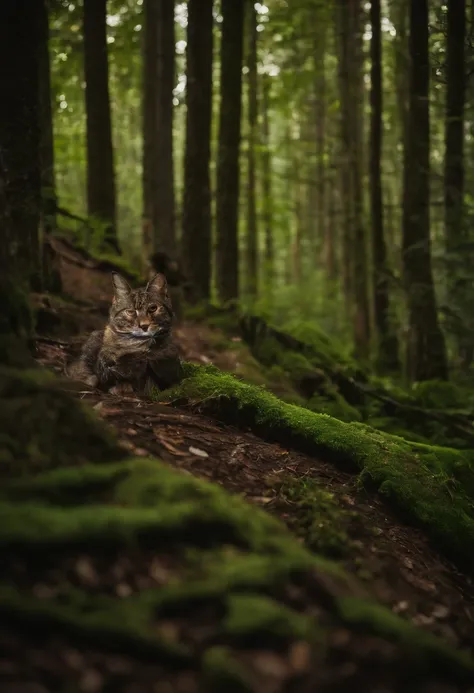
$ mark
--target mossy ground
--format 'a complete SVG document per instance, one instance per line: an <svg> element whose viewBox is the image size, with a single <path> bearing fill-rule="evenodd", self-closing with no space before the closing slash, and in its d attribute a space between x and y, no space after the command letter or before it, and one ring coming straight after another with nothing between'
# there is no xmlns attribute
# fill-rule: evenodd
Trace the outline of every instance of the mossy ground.
<svg viewBox="0 0 474 693"><path fill-rule="evenodd" d="M205 368L187 365L187 377L175 391L161 395L169 400L192 403L198 409L231 422L245 425L265 436L312 454L324 456L338 464L359 472L361 481L379 490L399 512L425 529L437 545L461 563L473 569L474 560L466 548L474 543L474 458L470 452L415 443L383 433L361 423L348 424L326 415L314 413L300 407L284 403L264 389L242 383L235 378L212 367Z"/></svg>
<svg viewBox="0 0 474 693"><path fill-rule="evenodd" d="M3 468L0 496L0 560L3 568L0 589L0 621L17 632L53 633L69 641L131 654L172 668L189 667L209 690L222 690L223 681L250 691L266 689L253 676L251 664L242 661L241 652L265 647L287 662L286 678L315 675L331 663L331 633L343 627L356 637L391 643L394 671L407 661L413 677L430 677L435 673L451 682L474 682L474 670L470 661L364 598L364 591L339 567L308 552L279 521L213 485L179 473L153 459L123 459L121 450L100 424L44 373L1 369L0 378L2 436L8 452ZM249 388L230 376L193 369L194 375L184 382L182 392L212 398L231 387ZM129 565L146 583L114 576L113 561ZM292 669L290 653L299 642L309 649L303 668ZM147 555L165 561L153 583L143 560ZM253 398L271 397L257 388L250 388ZM350 636L344 658L351 660L352 640ZM86 556L90 570L78 569ZM129 590L122 594L124 579Z"/></svg>

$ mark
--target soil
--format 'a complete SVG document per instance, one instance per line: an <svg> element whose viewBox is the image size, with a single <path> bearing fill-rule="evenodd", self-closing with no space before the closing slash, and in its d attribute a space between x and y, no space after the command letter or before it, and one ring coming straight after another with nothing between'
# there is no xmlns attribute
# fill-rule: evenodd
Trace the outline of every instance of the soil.
<svg viewBox="0 0 474 693"><path fill-rule="evenodd" d="M437 635L456 648L474 653L474 585L470 576L462 574L431 547L421 531L402 523L384 504L382 499L359 486L356 477L326 462L260 439L248 431L240 430L188 410L133 397L122 397L79 389L65 382L64 386L96 411L116 432L122 446L135 456L154 456L184 472L212 481L283 520L294 534L297 541L306 541L311 549L339 561L365 585L368 593L414 624ZM80 650L64 641L33 642L30 646L2 626L0 630L0 680L5 693L43 693L50 690L153 692L197 692L196 680L189 671L166 672L155 666L85 647ZM244 661L251 656L259 691L345 691L351 689L369 691L413 690L440 693L458 689L429 681L411 688L407 680L399 677L397 656L384 640L363 636L356 638L346 630L334 630L329 665L299 687L285 687L289 672L303 653L278 656L265 650L238 654ZM96 580L89 588L118 593L147 589L152 581L180 566L169 565L170 557L144 555L101 562L97 557L87 555L66 560L56 574L45 562L43 574L37 577L33 590L55 590L60 583L81 580L76 561L82 560ZM67 358L76 351L85 334L102 322L104 314L85 306L77 308L81 329L59 328L45 328L36 341L36 357L38 362L61 375ZM183 357L199 363L211 362L230 371L237 356L212 346L219 341L219 333L187 322L176 331ZM334 532L335 540L332 544L311 523L312 506L300 492L306 488L314 489L340 510L336 517L331 511L322 517L323 531ZM16 584L23 584L31 573L28 563L9 561L5 568ZM63 309L54 306L54 311L60 315Z"/></svg>

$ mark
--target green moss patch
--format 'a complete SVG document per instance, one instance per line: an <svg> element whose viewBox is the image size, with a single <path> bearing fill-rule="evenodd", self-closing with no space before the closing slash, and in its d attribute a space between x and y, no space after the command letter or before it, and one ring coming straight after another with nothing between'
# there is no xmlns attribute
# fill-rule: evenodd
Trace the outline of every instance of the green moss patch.
<svg viewBox="0 0 474 693"><path fill-rule="evenodd" d="M259 434L311 454L322 455L347 468L360 472L362 481L369 483L381 492L404 515L424 528L433 540L452 557L470 567L474 567L474 559L464 548L474 543L474 461L472 453L414 443L381 432L362 424L347 424L326 415L314 413L300 407L284 403L263 389L245 384L211 367L204 368L187 365L187 376L181 385L173 391L161 394L164 399L193 404L200 410L227 421L250 427Z"/></svg>
<svg viewBox="0 0 474 693"><path fill-rule="evenodd" d="M474 676L471 661L450 651L434 638L426 637L381 606L361 600L359 586L336 565L308 553L281 523L211 484L178 473L155 460L140 459L109 465L47 471L33 478L10 481L1 492L14 501L0 501L0 552L7 556L38 555L39 563L56 556L60 572L62 554L100 553L106 558L109 546L120 552L145 548L160 551L180 552L182 567L166 585L119 598L99 593L92 594L67 586L67 579L61 580L61 590L41 599L6 582L0 583L0 617L2 622L40 634L46 629L77 641L174 666L200 667L204 679L214 686L226 679L243 691L249 682L245 669L237 663L236 652L240 649L265 648L283 652L293 643L308 642L323 663L327 646L327 631L343 626L394 642L409 642L416 656L409 654L419 675L428 674L437 660L441 675L460 680ZM71 500L76 489L81 494L87 489L91 492L90 506L55 504L65 489ZM98 504L93 494L102 491L107 484L109 505ZM295 589L304 595L294 604Z"/></svg>
<svg viewBox="0 0 474 693"><path fill-rule="evenodd" d="M38 369L22 370L0 367L0 477L19 476L56 467L119 459L125 455L112 436L88 408L72 401L69 395L61 389L61 383L49 373Z"/></svg>
<svg viewBox="0 0 474 693"><path fill-rule="evenodd" d="M350 545L350 539L347 532L347 526L357 514L342 507L331 493L320 488L315 480L303 478L299 480L294 479L281 485L278 491L279 498L288 503L290 511L290 527L296 534L304 539L307 546L313 551L332 558L342 558L348 550Z"/></svg>

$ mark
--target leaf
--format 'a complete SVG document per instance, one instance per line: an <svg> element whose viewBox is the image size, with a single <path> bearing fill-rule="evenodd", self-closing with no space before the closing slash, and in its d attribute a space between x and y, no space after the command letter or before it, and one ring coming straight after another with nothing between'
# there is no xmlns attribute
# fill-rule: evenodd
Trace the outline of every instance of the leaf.
<svg viewBox="0 0 474 693"><path fill-rule="evenodd" d="M194 455L200 457L205 458L209 457L208 453L205 451L198 448L193 447L189 447L189 452Z"/></svg>

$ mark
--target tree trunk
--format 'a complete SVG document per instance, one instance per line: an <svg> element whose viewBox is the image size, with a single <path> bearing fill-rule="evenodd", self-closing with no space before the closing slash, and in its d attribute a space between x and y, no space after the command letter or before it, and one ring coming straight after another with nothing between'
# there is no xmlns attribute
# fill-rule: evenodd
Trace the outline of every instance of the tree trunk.
<svg viewBox="0 0 474 693"><path fill-rule="evenodd" d="M326 27L322 26L321 29L322 34L316 48L316 63L315 67L316 73L316 162L316 218L317 240L313 239L313 254L317 246L321 247L324 243L325 235L325 209L326 179L327 171L325 163L326 108L327 99L326 86L326 54L327 52Z"/></svg>
<svg viewBox="0 0 474 693"><path fill-rule="evenodd" d="M368 289L368 265L367 260L368 250L364 218L361 162L362 156L362 112L363 96L362 67L362 32L361 9L359 0L342 0L339 10L340 56L341 107L342 113L342 141L344 146L342 174L343 178L343 196L349 195L345 211L344 253L345 257L345 294L352 318L355 351L356 355L365 358L369 355L370 345L370 311Z"/></svg>
<svg viewBox="0 0 474 693"><path fill-rule="evenodd" d="M244 0L222 0L222 28L219 135L217 163L217 198L216 202L217 242L216 255L217 287L220 300L225 302L239 298L238 225L239 186L239 159L241 132L243 36L244 31Z"/></svg>
<svg viewBox="0 0 474 693"><path fill-rule="evenodd" d="M272 292L274 279L274 252L273 231L272 194L272 178L270 144L270 115L271 79L269 75L263 75L261 96L262 100L262 153L261 157L262 175L262 191L263 199L262 203L263 211L264 236L265 276L266 292Z"/></svg>
<svg viewBox="0 0 474 693"><path fill-rule="evenodd" d="M349 35L350 70L351 144L351 165L354 218L354 245L352 250L354 258L354 293L355 309L353 330L356 356L368 358L370 350L370 310L368 284L369 278L368 255L368 247L364 217L364 208L361 161L363 157L362 144L363 88L362 68L363 64L362 45L362 11L359 0L349 3L350 21L351 27Z"/></svg>
<svg viewBox="0 0 474 693"><path fill-rule="evenodd" d="M40 0L40 34L39 67L40 139L40 150L43 228L47 233L56 227L56 207L57 203L54 166L54 147L51 93L50 59L49 50L49 21L47 0Z"/></svg>
<svg viewBox="0 0 474 693"><path fill-rule="evenodd" d="M156 43L158 63L157 82L155 86L155 97L157 101L156 144L157 188L153 191L156 201L154 223L154 250L166 252L170 257L176 256L177 247L176 240L176 220L173 151L173 90L175 86L175 49L174 0L154 0L158 2L157 13L157 28Z"/></svg>
<svg viewBox="0 0 474 693"><path fill-rule="evenodd" d="M184 169L183 233L182 242L182 254L186 278L193 284L198 299L206 300L210 299L211 275L211 215L210 162L212 107L213 19L213 0L189 0L188 7L187 50L187 96L186 143Z"/></svg>
<svg viewBox="0 0 474 693"><path fill-rule="evenodd" d="M158 0L144 0L143 7L143 60L142 87L143 91L142 100L143 134L143 168L142 181L143 203L143 268L147 267L149 259L154 249L154 242L155 234L154 227L155 220L156 190L158 189L157 158L157 114L158 102L156 96L156 87L158 79L158 65L156 36L157 32L158 12Z"/></svg>
<svg viewBox="0 0 474 693"><path fill-rule="evenodd" d="M350 85L349 72L350 57L348 48L350 29L349 17L345 0L341 0L336 17L336 30L339 41L338 51L339 57L338 72L340 100L340 115L341 137L340 160L341 193L343 206L343 228L342 241L343 273L343 287L346 316L352 323L353 315L353 296L354 280L353 257L352 253L354 244L353 239L353 200L350 161L351 139Z"/></svg>
<svg viewBox="0 0 474 693"><path fill-rule="evenodd" d="M431 263L430 222L429 204L430 200L430 148L429 125L429 77L430 71L428 45L428 0L410 0L410 36L409 40L410 70L409 111L408 116L404 166L403 247L403 270L408 309L408 328L407 363L409 377L415 381L448 378L448 372L444 339L438 323L437 309Z"/></svg>
<svg viewBox="0 0 474 693"><path fill-rule="evenodd" d="M49 44L49 17L47 0L40 0L39 35L40 40L38 61L39 69L39 105L40 139L41 202L41 217L42 237L39 242L42 249L42 284L44 289L58 293L62 290L61 279L56 256L48 241L48 234L55 230L57 225L56 216L57 201L54 166L54 147L50 65Z"/></svg>
<svg viewBox="0 0 474 693"><path fill-rule="evenodd" d="M376 348L376 359L379 367L383 370L394 371L399 368L398 351L398 345L390 324L389 285L386 247L384 231L382 184L381 160L382 144L382 119L383 107L382 84L381 27L380 0L371 0L370 16L372 29L371 48L371 97L370 166L370 185L372 232L373 264L373 285L374 317L377 343Z"/></svg>
<svg viewBox="0 0 474 693"><path fill-rule="evenodd" d="M6 266L11 277L20 284L28 285L35 290L40 290L40 265L39 226L41 199L39 104L39 78L38 59L40 48L39 32L40 22L40 5L26 0L8 0L2 4L0 27L0 78L1 88L0 111L0 188L1 194L0 215L3 255L2 269Z"/></svg>
<svg viewBox="0 0 474 693"><path fill-rule="evenodd" d="M456 277L462 257L462 243L464 238L463 217L464 185L464 111L466 86L465 69L465 61L466 11L465 0L448 0L447 23L447 49L446 62L447 84L445 132L445 160L444 183L446 247L450 272L448 278L448 289L451 306L455 310L458 306L460 295L466 287L463 281L457 282Z"/></svg>
<svg viewBox="0 0 474 693"><path fill-rule="evenodd" d="M105 248L120 253L116 228L116 200L109 86L109 76L106 26L107 0L84 0L84 52L87 146L87 187L88 215L104 225L104 233L103 244Z"/></svg>
<svg viewBox="0 0 474 693"><path fill-rule="evenodd" d="M249 30L248 65L248 169L247 192L247 246L246 261L247 285L246 289L250 298L256 298L258 287L258 235L256 201L256 148L258 144L257 131L258 106L257 63L257 17L255 8L253 3L247 3Z"/></svg>

